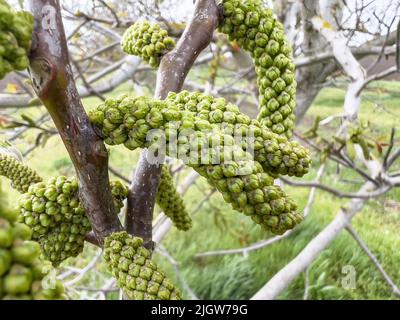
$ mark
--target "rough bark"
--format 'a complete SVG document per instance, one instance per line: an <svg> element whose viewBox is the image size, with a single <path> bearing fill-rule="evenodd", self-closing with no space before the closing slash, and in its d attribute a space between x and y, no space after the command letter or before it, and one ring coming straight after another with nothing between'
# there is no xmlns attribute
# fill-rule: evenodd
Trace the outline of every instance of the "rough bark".
<svg viewBox="0 0 400 320"><path fill-rule="evenodd" d="M103 242L104 237L111 233L122 229L114 208L110 189L108 173L108 154L101 138L97 135L86 114L77 91L69 61L68 50L60 10L59 0L30 0L29 4L35 19L35 25L32 49L30 57L30 72L34 90L49 112L70 156L75 168L78 179L80 198L92 225L94 233L99 243Z"/></svg>

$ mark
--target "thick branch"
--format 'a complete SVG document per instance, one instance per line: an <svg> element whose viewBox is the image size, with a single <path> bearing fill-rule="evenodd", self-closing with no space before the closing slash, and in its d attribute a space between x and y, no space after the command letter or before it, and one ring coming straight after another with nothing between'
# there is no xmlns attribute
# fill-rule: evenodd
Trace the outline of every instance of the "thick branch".
<svg viewBox="0 0 400 320"><path fill-rule="evenodd" d="M59 0L29 0L30 7L35 17L35 27L32 52L30 58L30 69L33 86L38 96L48 110L57 128L75 167L80 187L80 198L92 225L93 230L99 242L103 242L104 237L111 233L123 229L115 213L109 185L108 170L108 156L103 142L90 123L81 103L75 84L69 61L68 50L60 10Z"/></svg>
<svg viewBox="0 0 400 320"><path fill-rule="evenodd" d="M165 55L161 61L157 77L157 83L155 97L164 100L169 92L176 92L180 91L186 77L194 62L203 49L207 47L211 41L213 33L218 25L220 14L217 6L214 0L198 0L195 7L193 15L177 45L171 52ZM126 220L126 227L127 231L143 238L144 242L147 247L152 247L152 218L156 193L158 188L161 172L161 166L157 164L150 164L147 160L148 151L144 150L141 154L139 162L130 189L130 193L128 197L128 204Z"/></svg>
<svg viewBox="0 0 400 320"><path fill-rule="evenodd" d="M311 241L307 245L296 257L269 280L252 298L254 300L266 300L275 299L300 273L304 271L350 222L354 215L361 210L367 200L365 199L354 199L350 201L346 207L341 209L333 221L324 229ZM367 181L360 190L360 194L374 188L373 184Z"/></svg>

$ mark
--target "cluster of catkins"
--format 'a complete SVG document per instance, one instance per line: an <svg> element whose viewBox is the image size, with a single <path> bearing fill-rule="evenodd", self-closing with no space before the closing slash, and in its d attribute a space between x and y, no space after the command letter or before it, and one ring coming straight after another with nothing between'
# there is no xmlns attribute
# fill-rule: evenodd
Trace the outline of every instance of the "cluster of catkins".
<svg viewBox="0 0 400 320"><path fill-rule="evenodd" d="M69 257L77 256L83 249L85 236L92 228L78 197L78 184L76 178L68 179L63 176L51 178L45 183L35 171L26 166L10 155L0 154L0 174L10 179L12 186L22 193L19 203L20 212L19 221L32 228L32 239L40 244L43 258L50 261L56 266ZM118 181L114 181L110 183L115 209L119 212L128 193L128 188Z"/></svg>
<svg viewBox="0 0 400 320"><path fill-rule="evenodd" d="M264 7L260 0L222 0L224 20L220 27L220 31L229 35L229 39L236 42L244 49L250 53L254 60L259 90L259 98L260 110L258 119L262 125L268 127L275 133L291 137L294 124L294 114L296 85L292 55L292 49L285 35L283 25L275 18L272 10Z"/></svg>
<svg viewBox="0 0 400 320"><path fill-rule="evenodd" d="M175 45L174 40L168 36L168 32L160 27L158 24L152 24L144 20L142 21L138 21L126 30L121 41L121 46L124 52L133 55L139 56L153 67L158 67L161 59L164 54L172 49Z"/></svg>
<svg viewBox="0 0 400 320"><path fill-rule="evenodd" d="M180 230L186 231L190 229L192 225L192 221L190 216L186 209L181 196L177 191L173 181L173 178L169 170L168 166L164 165L163 164L162 169L161 178L156 197L156 202L163 211L166 216L170 218L175 226Z"/></svg>
<svg viewBox="0 0 400 320"><path fill-rule="evenodd" d="M223 98L217 98L198 92L193 92L183 91L179 93L169 93L166 99L181 109L179 110L191 112L197 118L208 122L214 127L218 128L225 133L241 139L243 148L249 148L248 144L253 138L254 159L260 163L265 171L272 176L285 175L301 177L308 172L311 161L309 151L303 147L296 141L290 141L284 136L272 132L261 124L258 120L252 119L240 112L238 107L228 102Z"/></svg>
<svg viewBox="0 0 400 320"><path fill-rule="evenodd" d="M144 97L132 97L124 95L118 98L110 98L89 114L91 121L101 129L105 137L105 142L110 145L123 144L130 150L138 148L158 148L160 153L165 151L168 156L180 159L193 168L221 192L225 201L232 204L233 208L249 216L264 228L278 234L292 228L302 220L302 215L296 212L298 206L277 186L273 185L273 178L265 172L261 164L257 161L253 161L253 156L237 144L232 136L215 127L207 120L202 119L189 110L181 110L178 105L169 101L160 101ZM156 128L163 137L152 141L147 139L148 133ZM272 156L277 152L267 147L266 152ZM268 145L268 140L264 142Z"/></svg>
<svg viewBox="0 0 400 320"><path fill-rule="evenodd" d="M30 13L22 11L16 12L9 6L5 0L0 0L0 80L8 73L15 70L25 70L29 65L28 53L29 53L33 28L33 17Z"/></svg>
<svg viewBox="0 0 400 320"><path fill-rule="evenodd" d="M147 249L143 247L143 239L132 236L125 232L116 232L107 237L104 242L104 258L113 275L117 280L119 287L123 289L124 294L129 298L135 300L177 300L181 299L181 293L150 258L151 254Z"/></svg>
<svg viewBox="0 0 400 320"><path fill-rule="evenodd" d="M85 236L91 229L91 224L78 197L78 186L76 178L68 179L62 175L58 177L49 179L47 183L41 182L30 185L28 191L22 195L19 201L20 212L19 221L24 223L32 228L33 232L33 239L39 242L44 258L50 261L56 266L67 258L76 256L82 252L84 245ZM118 211L123 205L122 201L126 198L128 189L119 182L113 182L111 185L114 203Z"/></svg>
<svg viewBox="0 0 400 320"><path fill-rule="evenodd" d="M85 236L91 229L91 225L79 200L78 195L78 185L76 179L68 179L62 175L58 177L49 179L47 183L41 182L30 185L28 191L22 195L19 201L20 212L19 221L24 223L32 228L33 232L33 240L38 241L42 249L43 256L52 262L55 266L67 258L76 256L83 250Z"/></svg>
<svg viewBox="0 0 400 320"><path fill-rule="evenodd" d="M27 226L23 224L15 222L14 217L10 214L5 215L3 211L0 214L0 299L14 300L21 299L28 300L61 299L65 298L63 285L59 280L51 279L43 281L44 277L48 274L51 269L50 264L40 259L40 247L36 242L30 241L32 234L32 230ZM48 286L42 284L47 284Z"/></svg>

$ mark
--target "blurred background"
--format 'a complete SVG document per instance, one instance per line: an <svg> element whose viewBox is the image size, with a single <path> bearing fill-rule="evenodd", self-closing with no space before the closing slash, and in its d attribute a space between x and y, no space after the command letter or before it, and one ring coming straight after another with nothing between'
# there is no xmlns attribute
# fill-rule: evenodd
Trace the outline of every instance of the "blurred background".
<svg viewBox="0 0 400 320"><path fill-rule="evenodd" d="M343 55L365 73L360 92L357 127L365 140L372 159L382 162L398 149L400 141L398 132L400 117L400 76L396 59L400 2L387 0L316 1L277 0L264 3L272 8L284 26L293 47L298 85L296 138L311 149L313 161L311 172L300 180L291 178L280 182L307 216L304 222L292 231L278 237L263 231L247 217L234 211L204 180L177 161L170 161L171 169L194 221L193 228L185 233L172 228L156 248L154 258L182 290L186 299L249 299L278 272L304 250L309 242L324 231L325 227L335 219L342 208L354 205L354 196L368 178L368 165L351 156L352 145L333 139L343 120L346 95L351 95L352 84L357 80L343 67L334 52L335 43L314 27L311 21L315 15L322 16L332 27L337 38L344 39ZM141 18L160 23L175 39L180 36L194 7L192 0L128 1L101 0L85 1L62 1L63 16L76 83L87 112L107 98L126 93L151 96L155 87L156 71L136 57L123 54L118 44L125 29ZM400 285L400 255L397 249L400 245L400 188L389 188L384 192L373 194L362 205L353 219L351 229L336 234L333 241L319 251L316 258L278 295L278 299L398 299L400 293L396 284ZM0 112L1 138L20 150L28 164L46 178L56 175L74 176L73 166L48 114L33 93L27 72L17 72L0 81ZM185 83L184 89L221 96L238 105L243 112L254 117L258 107L258 92L253 64L249 55L224 35L216 32L212 43L198 58ZM75 299L119 299L119 292L113 279L103 263L99 249L88 243L81 257L66 260L56 272L64 282L69 296ZM110 175L126 183L130 182L139 153L118 146L110 149ZM1 202L9 208L16 208L18 194L9 185L7 179L1 179ZM400 175L400 160L395 157L387 174L392 177ZM156 207L155 224L156 229L160 211ZM14 1L15 7L24 6L23 1Z"/></svg>

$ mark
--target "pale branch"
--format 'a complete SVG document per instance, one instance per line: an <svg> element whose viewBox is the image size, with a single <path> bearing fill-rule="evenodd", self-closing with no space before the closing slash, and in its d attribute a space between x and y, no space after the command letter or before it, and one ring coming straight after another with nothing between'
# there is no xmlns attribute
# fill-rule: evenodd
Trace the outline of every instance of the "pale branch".
<svg viewBox="0 0 400 320"><path fill-rule="evenodd" d="M179 92L189 71L198 56L211 42L213 34L219 23L220 13L218 8L214 0L198 0L196 3L193 16L187 25L175 48L163 57L158 70L155 97L159 99L165 99L169 92ZM126 219L126 228L128 232L142 237L146 246L153 247L152 236L152 222L154 205L161 174L161 165L157 164L151 164L147 161L148 151L144 150L141 154L137 168L130 189Z"/></svg>
<svg viewBox="0 0 400 320"><path fill-rule="evenodd" d="M340 209L334 220L311 241L307 245L296 257L265 284L255 295L252 299L274 299L302 272L316 259L319 255L338 235L350 222L353 216L361 210L367 199L361 198L353 198L346 207ZM356 120L360 106L360 101L359 90L365 80L366 76L365 71L354 57L349 48L345 39L340 33L336 32L330 27L319 17L314 17L312 20L314 26L327 40L332 47L333 53L335 57L349 77L351 81L346 96L344 106L345 120L351 121ZM357 152L358 156L366 165L370 173L374 178L383 174L381 165L377 161L364 159L361 152ZM363 194L376 191L380 191L388 186L376 186L376 183L369 181L363 185L357 194ZM339 134L346 130L346 124L339 130ZM342 161L347 161L343 156ZM381 167L380 171L376 169Z"/></svg>
<svg viewBox="0 0 400 320"><path fill-rule="evenodd" d="M178 279L181 284L182 288L184 288L189 295L191 300L199 300L199 299L194 292L190 287L187 282L184 278L181 272L179 264L171 255L166 248L162 245L158 245L156 249L158 252L168 260L174 269L176 275Z"/></svg>
<svg viewBox="0 0 400 320"><path fill-rule="evenodd" d="M310 279L310 266L306 268L305 275L305 282L304 289L303 300L307 300L309 299L309 295Z"/></svg>
<svg viewBox="0 0 400 320"><path fill-rule="evenodd" d="M269 300L277 298L280 293L301 273L305 271L306 269L319 255L337 236L350 222L353 217L362 209L367 200L365 199L352 199L346 206L341 208L336 216L314 239L310 241L302 251L290 262L271 278L252 298L252 300ZM366 182L358 192L363 193L375 188L371 182Z"/></svg>
<svg viewBox="0 0 400 320"><path fill-rule="evenodd" d="M348 121L354 121L357 117L361 97L357 94L365 81L366 75L365 71L355 58L347 44L347 39L340 33L333 30L330 26L326 26L323 19L319 17L314 17L312 20L313 25L316 30L322 34L331 46L333 54L338 62L350 77L352 82L350 83L345 97L344 108L345 116Z"/></svg>
<svg viewBox="0 0 400 320"><path fill-rule="evenodd" d="M284 234L267 239L259 241L248 246L241 248L221 250L211 251L204 252L195 254L193 258L200 258L212 256L219 256L237 254L241 254L245 256L247 256L249 252L250 252L264 248L277 242L281 240L282 239L287 238L292 232L292 230L287 230Z"/></svg>
<svg viewBox="0 0 400 320"><path fill-rule="evenodd" d="M98 0L104 7L108 9L108 10L112 15L115 21L113 25L114 26L118 25L120 24L120 20L116 11L109 5L108 5L106 1L102 0Z"/></svg>
<svg viewBox="0 0 400 320"><path fill-rule="evenodd" d="M120 45L120 41L115 41L110 44L108 44L94 51L88 55L79 59L74 60L77 62L81 62L92 59L94 57L98 55L108 51Z"/></svg>
<svg viewBox="0 0 400 320"><path fill-rule="evenodd" d="M336 58L331 51L328 52L317 52L311 55L301 56L296 57L294 61L296 68L306 67L313 64L323 63ZM370 55L374 55L378 54L382 51L382 47L372 47L364 46L366 47L360 46L362 47L350 48L355 57L360 58ZM385 47L383 53L387 56L392 56L396 54L395 48L391 47Z"/></svg>
<svg viewBox="0 0 400 320"><path fill-rule="evenodd" d="M79 194L81 202L91 223L95 235L99 243L103 242L104 238L113 232L123 229L116 215L110 188L108 172L108 155L103 142L92 126L79 98L69 61L68 50L58 0L30 0L29 4L36 21L35 25L32 48L30 56L30 71L34 90L49 112L62 139L76 170L79 186ZM52 22L46 25L43 15Z"/></svg>
<svg viewBox="0 0 400 320"><path fill-rule="evenodd" d="M305 218L310 214L313 204L314 204L317 190L317 188L313 187L310 190L310 191L307 203L303 211L304 218ZM316 183L320 182L325 172L326 168L326 164L324 163L322 163L319 168L317 172L316 177L314 181Z"/></svg>
<svg viewBox="0 0 400 320"><path fill-rule="evenodd" d="M133 56L127 56L126 58L113 64L88 78L88 82L91 84L104 78L110 73L118 69L118 70L113 76L108 78L93 86L93 89L97 92L101 94L109 92L128 80L132 78L140 63L140 58ZM32 98L27 94L10 94L0 93L0 108L7 108L36 107L41 105L43 103L37 98ZM91 92L84 86L78 86L77 88L79 96L82 98L91 96Z"/></svg>
<svg viewBox="0 0 400 320"><path fill-rule="evenodd" d="M361 94L361 91L370 83L374 81L382 79L387 77L395 73L400 72L397 70L397 66L393 66L381 72L374 74L370 76L365 79L363 84L357 93L357 95Z"/></svg>
<svg viewBox="0 0 400 320"><path fill-rule="evenodd" d="M367 192L363 194L347 192L343 192L334 188L324 184L314 182L310 182L296 181L288 179L284 177L279 178L287 184L291 186L298 187L307 187L307 188L311 187L320 189L328 192L340 198L353 198L366 199L370 199L381 196L390 190L394 186L390 185L384 185L381 189L370 192Z"/></svg>
<svg viewBox="0 0 400 320"><path fill-rule="evenodd" d="M348 232L354 239L360 247L370 259L374 265L378 270L381 274L384 279L390 287L392 291L392 292L395 296L400 297L400 290L399 288L392 279L387 273L377 258L372 252L367 245L360 237L357 233L353 228L351 224L350 224L345 228Z"/></svg>
<svg viewBox="0 0 400 320"><path fill-rule="evenodd" d="M394 162L396 160L399 158L400 158L400 148L398 148L392 155L388 157L387 163L387 167L390 167Z"/></svg>
<svg viewBox="0 0 400 320"><path fill-rule="evenodd" d="M102 256L102 250L100 249L98 249L94 256L88 264L83 268L82 268L76 276L76 277L68 281L64 282L64 285L67 287L73 286L75 284L82 280L82 279L88 272L94 268Z"/></svg>

